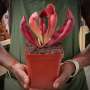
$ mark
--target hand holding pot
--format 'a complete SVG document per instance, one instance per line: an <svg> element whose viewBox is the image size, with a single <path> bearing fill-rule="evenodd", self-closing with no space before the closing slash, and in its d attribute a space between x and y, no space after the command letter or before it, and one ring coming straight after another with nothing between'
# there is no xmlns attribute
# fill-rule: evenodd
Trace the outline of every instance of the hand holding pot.
<svg viewBox="0 0 90 90"><path fill-rule="evenodd" d="M70 77L75 71L75 65L74 64L70 62L67 62L60 65L60 75L55 81L53 85L54 88L60 88L60 89L64 87L67 83L70 78Z"/></svg>
<svg viewBox="0 0 90 90"><path fill-rule="evenodd" d="M18 63L12 66L12 71L11 69L12 72L15 76L18 81L22 87L26 90L29 88L29 80L28 76L26 72L26 67L27 69L26 65Z"/></svg>

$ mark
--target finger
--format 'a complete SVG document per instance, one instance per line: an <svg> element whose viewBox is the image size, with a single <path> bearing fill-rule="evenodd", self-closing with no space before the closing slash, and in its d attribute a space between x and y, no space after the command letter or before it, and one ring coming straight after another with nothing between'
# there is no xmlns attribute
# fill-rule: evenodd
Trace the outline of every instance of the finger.
<svg viewBox="0 0 90 90"><path fill-rule="evenodd" d="M60 63L59 70L59 77L61 75L63 71L63 67L64 63Z"/></svg>
<svg viewBox="0 0 90 90"><path fill-rule="evenodd" d="M59 76L55 81L53 85L54 88L58 88L59 87L60 88L61 86L61 89L68 80L69 78L69 76L67 68L65 68L65 64L63 63L61 63L60 66Z"/></svg>
<svg viewBox="0 0 90 90"><path fill-rule="evenodd" d="M26 65L24 65L24 67L25 71L24 69L25 72L28 76L28 82L26 88L27 86L27 90L29 90L30 86L30 79L28 73L28 66Z"/></svg>
<svg viewBox="0 0 90 90"><path fill-rule="evenodd" d="M56 79L53 85L54 88L62 88L68 80L69 78L66 74L62 73L59 78Z"/></svg>
<svg viewBox="0 0 90 90"><path fill-rule="evenodd" d="M20 71L20 69L17 73L16 77L24 88L27 88L29 83L29 79L25 72L24 71Z"/></svg>
<svg viewBox="0 0 90 90"><path fill-rule="evenodd" d="M26 65L24 65L24 70L27 75L28 75L28 66Z"/></svg>
<svg viewBox="0 0 90 90"><path fill-rule="evenodd" d="M27 88L27 87L29 83L29 78L27 74L25 73L25 69L24 65L17 65L16 67L15 65L14 72L14 73L20 84L25 88Z"/></svg>

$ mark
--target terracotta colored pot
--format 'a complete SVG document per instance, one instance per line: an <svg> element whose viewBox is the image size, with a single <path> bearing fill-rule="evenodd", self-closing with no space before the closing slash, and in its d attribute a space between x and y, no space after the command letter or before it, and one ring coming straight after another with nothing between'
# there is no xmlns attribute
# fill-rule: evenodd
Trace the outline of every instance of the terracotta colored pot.
<svg viewBox="0 0 90 90"><path fill-rule="evenodd" d="M58 77L60 68L59 65L62 59L62 54L59 52L55 53L41 54L31 54L30 52L26 52L26 62L28 66L28 73L30 77L31 83L30 87L31 86L33 88L45 88L43 89L49 88L53 88L53 84L54 80Z"/></svg>

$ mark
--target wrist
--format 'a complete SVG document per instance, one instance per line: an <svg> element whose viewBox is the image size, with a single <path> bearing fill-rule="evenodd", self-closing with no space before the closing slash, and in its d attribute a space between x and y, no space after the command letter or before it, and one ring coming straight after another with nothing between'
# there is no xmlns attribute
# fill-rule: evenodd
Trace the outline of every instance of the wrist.
<svg viewBox="0 0 90 90"><path fill-rule="evenodd" d="M12 73L16 64L20 64L15 60L13 60L10 64L8 68Z"/></svg>

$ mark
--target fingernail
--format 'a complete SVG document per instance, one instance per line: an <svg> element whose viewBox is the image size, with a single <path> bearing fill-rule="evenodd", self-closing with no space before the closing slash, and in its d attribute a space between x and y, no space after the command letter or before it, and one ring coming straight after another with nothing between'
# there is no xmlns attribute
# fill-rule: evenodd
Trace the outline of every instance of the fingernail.
<svg viewBox="0 0 90 90"><path fill-rule="evenodd" d="M54 83L53 86L54 88L58 88L59 84L58 83Z"/></svg>
<svg viewBox="0 0 90 90"><path fill-rule="evenodd" d="M24 88L28 87L26 86L28 85L24 84Z"/></svg>

